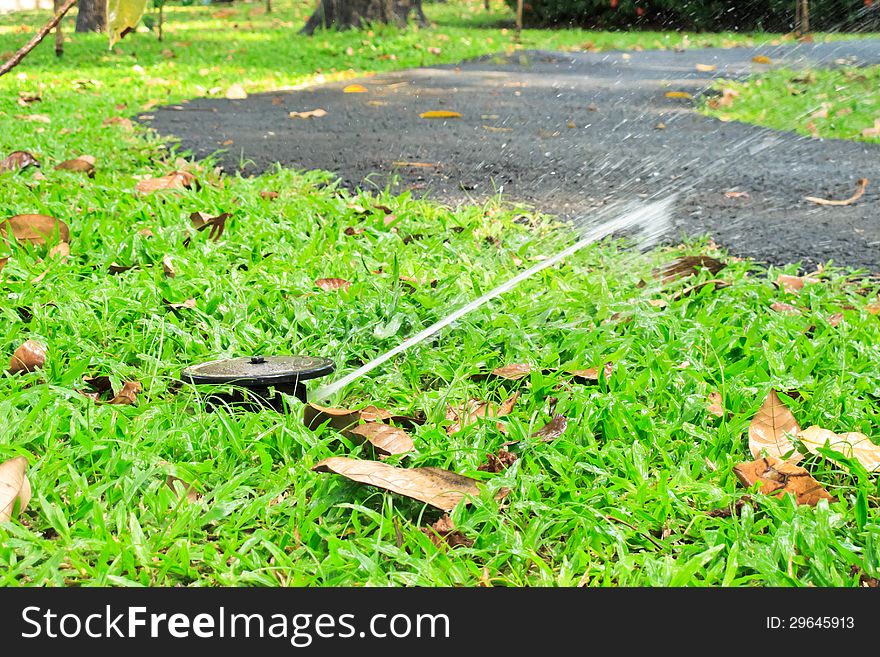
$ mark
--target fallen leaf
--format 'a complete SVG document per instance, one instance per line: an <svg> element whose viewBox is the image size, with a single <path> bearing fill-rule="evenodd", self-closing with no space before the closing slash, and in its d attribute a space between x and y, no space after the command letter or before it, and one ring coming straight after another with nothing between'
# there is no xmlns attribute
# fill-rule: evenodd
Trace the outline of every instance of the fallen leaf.
<svg viewBox="0 0 880 657"><path fill-rule="evenodd" d="M396 167L403 167L422 168L437 167L441 166L440 164L420 162L400 161L395 161L391 164Z"/></svg>
<svg viewBox="0 0 880 657"><path fill-rule="evenodd" d="M121 265L113 261L108 268L108 272L112 275L114 275L126 272L136 268L138 266L137 264L129 265Z"/></svg>
<svg viewBox="0 0 880 657"><path fill-rule="evenodd" d="M673 301L678 301L691 295L700 292L703 288L712 285L716 291L730 286L729 282L719 279L711 279L713 280L706 281L689 286L677 292L673 297Z"/></svg>
<svg viewBox="0 0 880 657"><path fill-rule="evenodd" d="M697 63L695 68L698 72L713 72L717 70L717 65L710 65Z"/></svg>
<svg viewBox="0 0 880 657"><path fill-rule="evenodd" d="M790 462L782 461L771 456L740 464L734 467L734 473L743 486L751 487L756 483L760 484L760 492L780 498L789 493L795 496L797 504L815 506L821 499L832 500L832 496L811 476L807 470Z"/></svg>
<svg viewBox="0 0 880 657"><path fill-rule="evenodd" d="M0 173L23 170L30 166L40 167L39 163L35 156L31 153L26 151L14 151L0 162Z"/></svg>
<svg viewBox="0 0 880 657"><path fill-rule="evenodd" d="M19 91L18 104L23 107L25 107L29 105L37 102L41 102L42 99L40 93L31 93L23 91Z"/></svg>
<svg viewBox="0 0 880 657"><path fill-rule="evenodd" d="M775 282L777 286L782 288L786 292L793 293L797 293L803 288L806 283L816 283L820 282L819 279L807 276L803 277L781 274L779 274Z"/></svg>
<svg viewBox="0 0 880 657"><path fill-rule="evenodd" d="M862 178L857 181L857 188L855 192L850 198L843 200L830 200L811 196L805 197L805 200L817 204L827 206L845 206L853 204L864 195L869 182L867 178Z"/></svg>
<svg viewBox="0 0 880 657"><path fill-rule="evenodd" d="M70 242L70 231L68 226L63 222L52 217L39 214L24 214L14 216L0 223L0 236L7 239L11 237L20 242L26 241L36 245L45 245L48 239L53 238L57 235L60 242Z"/></svg>
<svg viewBox="0 0 880 657"><path fill-rule="evenodd" d="M799 315L803 313L799 308L793 305L787 303L781 302L774 302L770 307L773 311L782 313L787 314L795 314Z"/></svg>
<svg viewBox="0 0 880 657"><path fill-rule="evenodd" d="M862 136L866 138L873 138L880 137L880 119L876 119L873 127L862 130Z"/></svg>
<svg viewBox="0 0 880 657"><path fill-rule="evenodd" d="M26 474L28 462L25 457L20 456L3 462L0 466L0 523L10 521L15 513L17 504L19 514L27 507L32 495L31 486Z"/></svg>
<svg viewBox="0 0 880 657"><path fill-rule="evenodd" d="M211 216L205 213L196 211L190 214L191 226L200 232L209 228L209 239L216 241L220 238L225 230L226 221L233 215L228 211L216 216ZM184 246L188 246L189 242L189 237L184 241Z"/></svg>
<svg viewBox="0 0 880 657"><path fill-rule="evenodd" d="M16 349L11 358L8 369L9 373L15 374L21 372L33 372L38 369L42 368L45 364L47 353L47 349L45 345L35 340L27 340Z"/></svg>
<svg viewBox="0 0 880 657"><path fill-rule="evenodd" d="M132 405L137 403L137 396L142 390L141 384L135 381L131 381L127 382L124 382L122 387L108 403L112 405Z"/></svg>
<svg viewBox="0 0 880 657"><path fill-rule="evenodd" d="M509 467L518 459L517 455L502 448L501 448L497 454L488 453L486 462L478 467L477 470L492 473L500 473Z"/></svg>
<svg viewBox="0 0 880 657"><path fill-rule="evenodd" d="M709 405L708 405L707 409L709 413L717 417L723 417L725 414L723 406L723 402L721 394L717 391L713 391L708 396Z"/></svg>
<svg viewBox="0 0 880 657"><path fill-rule="evenodd" d="M374 446L378 452L388 455L404 454L413 450L414 446L412 439L403 429L389 425L376 422L371 422L354 427L350 430L350 434L361 437Z"/></svg>
<svg viewBox="0 0 880 657"><path fill-rule="evenodd" d="M798 438L811 453L818 454L820 448L827 446L836 451L842 453L846 456L857 460L870 472L876 472L880 467L880 446L876 445L864 434L857 432L849 432L837 434L832 431L814 425L800 432Z"/></svg>
<svg viewBox="0 0 880 657"><path fill-rule="evenodd" d="M62 162L55 167L56 170L63 170L84 173L90 177L94 177L96 161L96 158L90 155L85 155L70 159Z"/></svg>
<svg viewBox="0 0 880 657"><path fill-rule="evenodd" d="M424 119L440 119L461 118L462 116L459 112L444 110L432 110L421 113L419 116Z"/></svg>
<svg viewBox="0 0 880 657"><path fill-rule="evenodd" d="M573 376L576 382L581 383L594 383L599 381L599 368L588 368L587 369L573 370L568 371L569 374ZM602 369L606 379L610 379L614 370L614 363L610 361L604 364Z"/></svg>
<svg viewBox="0 0 880 657"><path fill-rule="evenodd" d="M51 123L51 119L48 115L42 114L29 114L27 115L16 115L15 118L19 120L49 124Z"/></svg>
<svg viewBox="0 0 880 657"><path fill-rule="evenodd" d="M714 509L707 512L707 517L724 518L740 515L743 508L747 505L751 506L752 499L749 495L744 495L737 500L732 506Z"/></svg>
<svg viewBox="0 0 880 657"><path fill-rule="evenodd" d="M118 126L126 130L130 131L134 129L134 123L126 117L116 116L115 117L111 117L104 120L102 125L106 127L107 126Z"/></svg>
<svg viewBox="0 0 880 657"><path fill-rule="evenodd" d="M655 278L661 278L663 283L668 283L675 280L697 274L699 270L704 269L708 270L713 275L717 273L727 265L714 258L707 256L683 256L674 260L663 267L654 269L652 273Z"/></svg>
<svg viewBox="0 0 880 657"><path fill-rule="evenodd" d="M279 193L276 191L270 191L263 190L259 194L262 199L267 200L273 200L279 198Z"/></svg>
<svg viewBox="0 0 880 657"><path fill-rule="evenodd" d="M447 513L429 527L421 529L438 548L448 546L452 548L461 547L472 547L473 541L467 538L463 533L456 529L453 522Z"/></svg>
<svg viewBox="0 0 880 657"><path fill-rule="evenodd" d="M447 435L451 435L476 422L482 417L499 418L509 414L517 401L519 393L517 392L497 407L493 403L470 399L462 409L455 409L448 405L446 418L454 421L447 429ZM498 423L499 430L505 431L503 425Z"/></svg>
<svg viewBox="0 0 880 657"><path fill-rule="evenodd" d="M163 267L163 271L166 278L174 278L176 275L175 269L174 271L172 260L170 255L165 255L162 261Z"/></svg>
<svg viewBox="0 0 880 657"><path fill-rule="evenodd" d="M201 499L202 495L196 490L194 486L179 478L171 475L166 476L166 485L179 497L183 497L190 503L196 503Z"/></svg>
<svg viewBox="0 0 880 657"><path fill-rule="evenodd" d="M315 285L322 290L327 291L332 291L341 289L346 290L350 287L351 283L345 279L339 278L323 278L315 280Z"/></svg>
<svg viewBox="0 0 880 657"><path fill-rule="evenodd" d="M560 414L556 414L545 426L531 434L534 437L540 438L544 442L549 442L561 436L567 428L568 421L566 417Z"/></svg>
<svg viewBox="0 0 880 657"><path fill-rule="evenodd" d="M137 183L136 190L142 193L151 193L163 190L175 190L191 188L195 182L195 178L191 173L184 171L175 171L165 176L145 179Z"/></svg>
<svg viewBox="0 0 880 657"><path fill-rule="evenodd" d="M744 191L726 191L723 195L727 198L733 199L748 198L750 197L749 193Z"/></svg>
<svg viewBox="0 0 880 657"><path fill-rule="evenodd" d="M478 480L449 471L433 467L424 467L408 469L390 466L377 461L359 460L343 457L330 457L313 466L313 471L335 473L355 482L369 485L414 499L444 511L452 511L458 503L479 496Z"/></svg>
<svg viewBox="0 0 880 657"><path fill-rule="evenodd" d="M496 368L491 372L492 376L513 381L519 380L529 375L531 371L531 367L529 364L517 363Z"/></svg>
<svg viewBox="0 0 880 657"><path fill-rule="evenodd" d="M368 89L362 85L358 84L351 84L344 87L343 92L346 93L364 93L368 92Z"/></svg>
<svg viewBox="0 0 880 657"><path fill-rule="evenodd" d="M319 108L314 110L304 111L300 112L294 111L289 112L289 118L307 119L312 118L319 118L327 115L327 111L323 109Z"/></svg>
<svg viewBox="0 0 880 657"><path fill-rule="evenodd" d="M665 93L666 98L679 99L691 99L692 95L688 92L680 91L670 91Z"/></svg>
<svg viewBox="0 0 880 657"><path fill-rule="evenodd" d="M782 402L775 390L771 389L765 401L751 422L749 428L749 449L754 458L758 459L763 454L782 459L791 453L787 458L793 463L799 462L803 457L795 449L789 436L797 436L800 431L799 425L791 412Z"/></svg>
<svg viewBox="0 0 880 657"><path fill-rule="evenodd" d="M842 312L838 312L831 315L827 318L828 323L834 328L838 327L840 323L844 320L844 315Z"/></svg>
<svg viewBox="0 0 880 657"><path fill-rule="evenodd" d="M165 305L171 309L177 310L178 309L194 309L196 306L196 301L194 298L190 298L181 303L173 303L165 299L162 300Z"/></svg>
<svg viewBox="0 0 880 657"><path fill-rule="evenodd" d="M233 99L238 100L245 99L249 96L242 85L236 83L230 86L227 90L224 96L228 99Z"/></svg>
<svg viewBox="0 0 880 657"><path fill-rule="evenodd" d="M768 57L764 55L757 55L752 58L751 62L759 64L768 65L772 64L772 60Z"/></svg>

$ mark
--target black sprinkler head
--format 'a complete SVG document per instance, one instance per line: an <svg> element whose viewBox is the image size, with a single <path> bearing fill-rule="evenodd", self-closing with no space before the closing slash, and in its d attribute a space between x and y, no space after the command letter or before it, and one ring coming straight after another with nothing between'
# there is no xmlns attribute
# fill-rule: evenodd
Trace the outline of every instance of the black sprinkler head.
<svg viewBox="0 0 880 657"><path fill-rule="evenodd" d="M207 400L210 405L225 404L248 407L252 409L271 408L279 411L283 410L283 399L280 393L293 395L305 403L307 399L307 391L304 381L325 376L335 371L335 364L329 359L297 355L289 356L255 356L216 360L188 367L182 371L180 377L183 382L198 385L234 385L237 389L228 393L212 393Z"/></svg>

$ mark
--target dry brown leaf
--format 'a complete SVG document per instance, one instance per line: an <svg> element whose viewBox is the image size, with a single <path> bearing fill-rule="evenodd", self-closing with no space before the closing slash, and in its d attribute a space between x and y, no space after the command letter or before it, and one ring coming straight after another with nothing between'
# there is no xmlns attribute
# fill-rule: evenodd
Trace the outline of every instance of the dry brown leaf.
<svg viewBox="0 0 880 657"><path fill-rule="evenodd" d="M274 200L279 197L279 193L276 191L272 191L262 190L259 194L262 199L267 200Z"/></svg>
<svg viewBox="0 0 880 657"><path fill-rule="evenodd" d="M730 283L720 279L711 279L713 280L706 281L689 286L677 292L673 297L673 301L678 301L700 291L705 287L712 285L716 291L730 286Z"/></svg>
<svg viewBox="0 0 880 657"><path fill-rule="evenodd" d="M35 340L27 340L18 347L13 354L10 360L8 371L13 374L21 372L33 372L38 369L42 368L45 364L47 352L46 346Z"/></svg>
<svg viewBox="0 0 880 657"><path fill-rule="evenodd" d="M62 260L68 257L71 253L69 244L66 242L60 242L50 249L47 255L48 259L58 259Z"/></svg>
<svg viewBox="0 0 880 657"><path fill-rule="evenodd" d="M849 432L837 434L832 431L814 425L800 432L799 439L811 453L818 454L818 449L826 446L851 458L855 458L870 472L876 472L880 467L880 446L876 445L864 434L857 432Z"/></svg>
<svg viewBox="0 0 880 657"><path fill-rule="evenodd" d="M48 124L52 123L51 122L51 118L47 115L43 114L29 114L25 115L16 115L15 118L19 120Z"/></svg>
<svg viewBox="0 0 880 657"><path fill-rule="evenodd" d="M683 256L674 260L663 267L654 269L652 273L655 278L661 278L663 283L668 283L675 280L697 274L699 270L704 269L708 270L713 275L717 273L727 265L714 258L707 256Z"/></svg>
<svg viewBox="0 0 880 657"><path fill-rule="evenodd" d="M772 60L768 57L764 55L757 55L752 58L752 62L759 64L768 65L772 64Z"/></svg>
<svg viewBox="0 0 880 657"><path fill-rule="evenodd" d="M451 435L476 422L482 417L495 418L500 418L510 413L520 394L517 392L497 407L493 403L470 399L462 409L455 409L450 406L447 407L446 419L455 421L447 429L447 434ZM503 432L505 428L500 422L497 427Z"/></svg>
<svg viewBox="0 0 880 657"><path fill-rule="evenodd" d="M419 116L424 119L440 119L461 118L462 114L456 111L444 110L432 110L421 113Z"/></svg>
<svg viewBox="0 0 880 657"><path fill-rule="evenodd" d="M736 191L732 190L730 191L726 191L723 195L727 198L733 199L748 198L750 197L749 193L744 191Z"/></svg>
<svg viewBox="0 0 880 657"><path fill-rule="evenodd" d="M782 313L787 314L795 314L799 315L803 313L799 308L790 304L782 302L774 302L770 307L773 311Z"/></svg>
<svg viewBox="0 0 880 657"><path fill-rule="evenodd" d="M343 93L367 93L368 89L362 85L358 84L350 84L343 88Z"/></svg>
<svg viewBox="0 0 880 657"><path fill-rule="evenodd" d="M587 369L571 370L568 373L572 375L577 383L594 383L599 381L599 368L588 368ZM614 363L610 361L604 364L602 369L606 379L610 379L614 370Z"/></svg>
<svg viewBox="0 0 880 657"><path fill-rule="evenodd" d="M839 326L843 322L844 318L844 314L842 312L838 312L831 315L827 318L828 323L835 328Z"/></svg>
<svg viewBox="0 0 880 657"><path fill-rule="evenodd" d="M181 303L175 303L163 298L163 303L168 307L173 310L184 309L193 309L197 306L195 298L190 298Z"/></svg>
<svg viewBox="0 0 880 657"><path fill-rule="evenodd" d="M242 85L236 83L230 86L225 93L225 97L228 99L239 100L245 99L249 96Z"/></svg>
<svg viewBox="0 0 880 657"><path fill-rule="evenodd" d="M191 226L200 232L209 229L209 239L216 241L221 237L225 230L226 221L233 215L228 211L216 216L212 216L201 212L197 211L190 214ZM188 246L190 242L190 238L184 239L184 246Z"/></svg>
<svg viewBox="0 0 880 657"><path fill-rule="evenodd" d="M790 437L796 437L801 430L791 411L782 402L775 390L771 389L765 401L751 422L749 428L749 449L754 458L758 459L763 453L780 459L785 458L787 454L792 453L788 460L794 463L799 462L803 457L795 449Z"/></svg>
<svg viewBox="0 0 880 657"><path fill-rule="evenodd" d="M350 434L361 437L374 446L379 453L387 455L394 455L407 453L414 449L412 438L402 429L389 425L376 422L370 422L351 429Z"/></svg>
<svg viewBox="0 0 880 657"><path fill-rule="evenodd" d="M830 200L811 196L805 197L805 200L817 204L827 206L845 206L853 204L864 195L869 182L867 178L862 178L857 181L857 188L855 192L850 198L843 200Z"/></svg>
<svg viewBox="0 0 880 657"><path fill-rule="evenodd" d="M556 414L544 427L532 433L532 437L538 437L544 442L549 442L561 436L567 428L568 421L566 417L560 414Z"/></svg>
<svg viewBox="0 0 880 657"><path fill-rule="evenodd" d="M470 498L479 496L478 482L471 478L449 471L433 467L426 467L407 469L390 466L377 461L359 460L342 457L330 457L313 466L314 471L335 473L356 482L369 485L406 496L447 512L453 510L457 504Z"/></svg>
<svg viewBox="0 0 880 657"><path fill-rule="evenodd" d="M717 70L717 65L713 65L697 63L695 67L696 71L701 72L713 72Z"/></svg>
<svg viewBox="0 0 880 657"><path fill-rule="evenodd" d="M289 118L301 119L320 118L327 115L327 111L320 108L312 110L299 112L295 111L289 112Z"/></svg>
<svg viewBox="0 0 880 657"><path fill-rule="evenodd" d="M75 172L84 173L90 177L94 177L95 172L96 158L90 155L84 155L61 162L54 168L57 170L65 170Z"/></svg>
<svg viewBox="0 0 880 657"><path fill-rule="evenodd" d="M477 470L492 473L500 473L509 467L518 459L517 455L502 448L501 448L497 454L488 453L486 462L478 467Z"/></svg>
<svg viewBox="0 0 880 657"><path fill-rule="evenodd" d="M869 128L865 128L862 132L862 136L866 138L871 138L880 137L880 119L876 119L874 125L874 126Z"/></svg>
<svg viewBox="0 0 880 657"><path fill-rule="evenodd" d="M31 153L26 151L14 151L0 162L0 173L23 170L30 166L40 167L39 163L35 156Z"/></svg>
<svg viewBox="0 0 880 657"><path fill-rule="evenodd" d="M310 403L307 403L304 407L304 417L303 421L305 426L310 429L315 429L329 421L329 425L335 429L343 432L358 424L361 419L361 411L341 408L337 408L325 407Z"/></svg>
<svg viewBox="0 0 880 657"><path fill-rule="evenodd" d="M162 260L163 270L164 274L166 278L174 278L176 275L173 265L171 255L165 255Z"/></svg>
<svg viewBox="0 0 880 657"><path fill-rule="evenodd" d="M191 188L195 183L195 177L191 173L184 171L175 171L165 176L145 179L137 183L136 190L141 193L152 193L157 191L187 189Z"/></svg>
<svg viewBox="0 0 880 657"><path fill-rule="evenodd" d="M762 493L780 498L789 493L795 496L797 504L815 506L821 499L832 500L832 496L811 476L807 470L790 462L780 460L773 457L766 457L750 462L742 463L734 467L734 472L743 486L750 487L758 482Z"/></svg>
<svg viewBox="0 0 880 657"><path fill-rule="evenodd" d="M60 242L70 242L70 231L68 226L63 222L52 217L39 214L23 214L14 216L0 223L0 236L6 239L13 238L20 242L27 241L36 245L45 245L48 240L57 236Z"/></svg>
<svg viewBox="0 0 880 657"><path fill-rule="evenodd" d="M723 406L723 402L721 394L716 391L714 391L709 394L708 398L709 404L707 408L709 413L718 417L723 417L725 413Z"/></svg>
<svg viewBox="0 0 880 657"><path fill-rule="evenodd" d="M463 533L456 529L454 524L448 514L445 514L429 527L421 529L430 539L436 547L441 548L448 545L450 548L463 547L472 547L473 541L467 538Z"/></svg>
<svg viewBox="0 0 880 657"><path fill-rule="evenodd" d="M817 279L809 276L800 277L782 274L779 274L775 282L777 287L781 287L784 291L791 293L798 293L807 283L812 284L821 282Z"/></svg>
<svg viewBox="0 0 880 657"><path fill-rule="evenodd" d="M20 456L3 462L0 466L0 523L10 521L14 514L17 504L19 513L25 509L31 498L32 494L30 483L26 475L27 461L25 457Z"/></svg>
<svg viewBox="0 0 880 657"><path fill-rule="evenodd" d="M137 403L137 396L142 390L141 384L135 381L123 382L123 386L108 403L112 405L132 405Z"/></svg>
<svg viewBox="0 0 880 657"><path fill-rule="evenodd" d="M690 99L694 96L688 92L680 91L670 91L665 93L665 97L673 99Z"/></svg>
<svg viewBox="0 0 880 657"><path fill-rule="evenodd" d="M184 498L188 503L196 503L201 499L202 495L196 490L194 486L179 478L171 475L167 475L165 484L180 498Z"/></svg>
<svg viewBox="0 0 880 657"><path fill-rule="evenodd" d="M339 278L323 278L315 280L315 285L322 290L327 291L333 291L341 289L346 290L350 287L351 283L345 279Z"/></svg>
<svg viewBox="0 0 880 657"><path fill-rule="evenodd" d="M114 116L116 117L111 117L104 120L102 125L106 127L107 126L119 126L125 130L132 131L134 128L134 124L128 117Z"/></svg>
<svg viewBox="0 0 880 657"><path fill-rule="evenodd" d="M407 161L395 161L391 164L396 167L428 168L431 167L439 167L442 166L438 163L415 162Z"/></svg>
<svg viewBox="0 0 880 657"><path fill-rule="evenodd" d="M492 376L508 380L514 381L522 379L528 376L532 370L530 364L518 363L495 368L492 372Z"/></svg>

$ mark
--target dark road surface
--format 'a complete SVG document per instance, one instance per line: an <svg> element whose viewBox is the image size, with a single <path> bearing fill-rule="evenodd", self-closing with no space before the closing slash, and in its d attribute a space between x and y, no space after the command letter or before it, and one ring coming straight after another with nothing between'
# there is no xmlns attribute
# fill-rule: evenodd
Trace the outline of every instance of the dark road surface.
<svg viewBox="0 0 880 657"><path fill-rule="evenodd" d="M679 189L674 219L676 236L708 234L736 254L774 263L802 261L809 266L832 259L837 264L880 270L880 145L815 139L702 116L693 111L693 99L665 97L668 90L700 94L715 77L739 77L768 68L751 60L758 53L770 56L774 66L880 64L880 40L864 40L752 49L583 53L524 52L512 57L488 57L462 64L393 72L357 80L369 93L341 93L346 83L332 83L296 91L256 94L244 100L197 99L180 106L157 108L148 124L164 135L174 135L199 158L226 149L221 159L228 171L248 162L242 172L254 174L275 166L334 171L348 186L383 187L396 175L395 191L411 190L448 204L481 200L501 192L507 199L526 202L541 211L572 219L609 205ZM860 177L871 180L866 195L856 204L844 207L821 207L803 200L806 195L841 199L851 196ZM460 119L428 120L419 118L420 112L444 109L461 112ZM307 120L287 118L289 111L327 110L325 117ZM724 191L747 191L748 197L728 198ZM697 64L718 66L715 72L697 72Z"/></svg>

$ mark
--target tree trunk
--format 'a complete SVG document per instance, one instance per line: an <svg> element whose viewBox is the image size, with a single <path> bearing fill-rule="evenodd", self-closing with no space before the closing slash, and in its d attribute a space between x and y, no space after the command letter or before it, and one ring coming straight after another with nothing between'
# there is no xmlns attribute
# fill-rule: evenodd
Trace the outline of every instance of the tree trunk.
<svg viewBox="0 0 880 657"><path fill-rule="evenodd" d="M338 29L358 28L368 23L392 23L402 26L406 24L409 11L414 10L422 24L428 23L421 9L421 0L319 0L319 5L300 32L311 36L318 27L334 27Z"/></svg>
<svg viewBox="0 0 880 657"><path fill-rule="evenodd" d="M78 11L75 31L79 33L86 32L99 32L104 31L106 24L106 0L80 0L78 4Z"/></svg>

